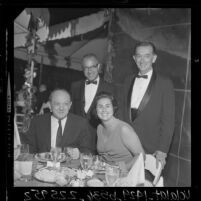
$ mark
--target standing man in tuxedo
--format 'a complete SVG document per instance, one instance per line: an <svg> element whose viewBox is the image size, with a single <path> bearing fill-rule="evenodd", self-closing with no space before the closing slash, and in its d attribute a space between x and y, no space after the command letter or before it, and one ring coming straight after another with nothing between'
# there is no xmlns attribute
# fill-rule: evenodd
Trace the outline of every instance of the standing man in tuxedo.
<svg viewBox="0 0 201 201"><path fill-rule="evenodd" d="M107 92L114 94L115 90L114 85L111 84L106 82L99 76L100 68L100 63L97 58L97 56L91 53L84 56L82 60L82 64L83 72L85 76L86 79L85 79L72 83L71 87L72 103L72 112L76 114L86 118L89 122L90 126L90 131L94 137L94 141L96 145L97 139L97 135L96 131L97 127L100 122L93 114L95 105L94 100L97 94L104 91Z"/></svg>
<svg viewBox="0 0 201 201"><path fill-rule="evenodd" d="M126 107L125 120L131 124L138 135L146 153L155 155L158 163L159 160L162 164L162 167L164 167L171 142L174 130L175 108L175 102L174 95L173 86L172 82L168 79L157 73L154 69L152 65L156 60L157 58L155 46L149 42L141 42L136 45L133 58L136 63L140 73L128 77L125 81L124 86L125 87Z"/></svg>
<svg viewBox="0 0 201 201"><path fill-rule="evenodd" d="M27 138L30 149L30 153L35 153L50 152L51 148L58 147L71 147L78 148L82 152L94 152L93 148L94 146L92 140L92 136L90 135L88 122L83 118L77 115L69 113L70 108L72 104L70 94L64 89L56 89L50 93L50 104L52 113L46 113L42 115L36 115L32 120L27 134Z"/></svg>

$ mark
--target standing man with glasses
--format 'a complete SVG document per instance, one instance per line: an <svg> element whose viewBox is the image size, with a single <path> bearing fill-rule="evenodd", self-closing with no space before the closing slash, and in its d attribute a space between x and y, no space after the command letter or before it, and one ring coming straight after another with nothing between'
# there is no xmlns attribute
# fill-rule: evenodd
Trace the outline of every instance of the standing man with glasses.
<svg viewBox="0 0 201 201"><path fill-rule="evenodd" d="M97 139L97 135L96 131L97 127L100 122L95 116L93 113L94 111L95 104L94 100L97 94L103 91L108 92L114 94L115 89L113 85L104 81L103 78L101 78L99 74L100 70L100 65L101 65L98 60L96 55L91 53L84 56L82 60L82 64L83 72L85 76L86 79L85 79L72 83L71 87L72 103L73 101L72 108L72 112L78 115L80 115L84 117L89 121L90 127L90 131L94 137L94 141L96 145Z"/></svg>
<svg viewBox="0 0 201 201"><path fill-rule="evenodd" d="M136 45L133 58L136 63L140 73L128 77L125 81L124 86L126 106L125 120L132 125L134 129L139 137L143 147L146 153L150 154L154 154L157 160L161 162L163 167L165 166L167 154L169 150L174 130L175 108L175 103L173 85L171 81L158 73L154 69L152 65L156 62L157 57L155 47L152 43L148 42L141 42Z"/></svg>
<svg viewBox="0 0 201 201"><path fill-rule="evenodd" d="M38 115L33 118L31 122L30 127L27 134L28 142L30 149L30 153L35 153L50 152L51 148L59 147L63 148L68 147L78 148L81 152L94 152L93 148L94 146L92 140L92 136L90 135L88 122L83 118L77 115L69 113L70 108L72 104L70 94L64 89L56 89L51 92L49 99L52 113L47 113L42 115Z"/></svg>

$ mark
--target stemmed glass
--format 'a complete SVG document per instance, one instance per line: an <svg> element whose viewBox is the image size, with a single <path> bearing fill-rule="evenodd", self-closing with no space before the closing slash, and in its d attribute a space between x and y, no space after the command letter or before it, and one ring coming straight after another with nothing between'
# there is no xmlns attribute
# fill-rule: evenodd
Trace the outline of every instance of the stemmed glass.
<svg viewBox="0 0 201 201"><path fill-rule="evenodd" d="M50 150L52 158L54 167L56 167L56 163L59 161L59 157L61 152L61 147L54 147L56 148L51 148L51 152Z"/></svg>
<svg viewBox="0 0 201 201"><path fill-rule="evenodd" d="M105 176L106 182L108 187L109 186L115 186L116 183L119 178L120 174L120 170L118 166L107 165L106 167Z"/></svg>
<svg viewBox="0 0 201 201"><path fill-rule="evenodd" d="M93 155L91 154L81 153L80 156L80 163L83 170L88 170L92 167L93 163Z"/></svg>
<svg viewBox="0 0 201 201"><path fill-rule="evenodd" d="M27 159L29 155L29 145L27 144L21 144L20 147L20 157L19 155L20 159L20 160L24 161L27 160Z"/></svg>
<svg viewBox="0 0 201 201"><path fill-rule="evenodd" d="M65 154L67 162L69 162L73 159L72 154L74 148L70 147L64 147L63 151Z"/></svg>

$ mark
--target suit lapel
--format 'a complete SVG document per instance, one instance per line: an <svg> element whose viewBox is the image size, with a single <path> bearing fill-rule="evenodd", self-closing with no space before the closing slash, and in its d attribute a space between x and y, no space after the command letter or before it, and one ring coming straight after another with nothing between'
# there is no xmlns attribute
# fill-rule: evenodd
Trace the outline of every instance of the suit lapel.
<svg viewBox="0 0 201 201"><path fill-rule="evenodd" d="M84 117L86 114L84 110L85 104L85 80L82 80L81 82L80 89L80 93L81 107L81 112Z"/></svg>
<svg viewBox="0 0 201 201"><path fill-rule="evenodd" d="M136 76L135 74L131 79L130 84L129 91L128 89L127 103L127 110L129 113L129 118L131 121L131 104L132 92L135 80Z"/></svg>
<svg viewBox="0 0 201 201"><path fill-rule="evenodd" d="M48 115L46 120L47 122L43 124L44 128L45 128L44 132L46 133L47 137L46 136L47 141L46 139L48 149L50 150L51 148L51 115L52 114Z"/></svg>
<svg viewBox="0 0 201 201"><path fill-rule="evenodd" d="M138 108L137 116L141 113L146 106L150 99L152 91L156 78L156 74L154 70L153 71L152 76L146 91L142 99Z"/></svg>
<svg viewBox="0 0 201 201"><path fill-rule="evenodd" d="M70 112L67 117L66 123L64 129L62 139L62 145L63 147L66 143L67 141L67 144L70 144L71 139L70 135L67 134L72 133L71 128L72 130L72 125L71 127L72 123L71 122L72 120Z"/></svg>

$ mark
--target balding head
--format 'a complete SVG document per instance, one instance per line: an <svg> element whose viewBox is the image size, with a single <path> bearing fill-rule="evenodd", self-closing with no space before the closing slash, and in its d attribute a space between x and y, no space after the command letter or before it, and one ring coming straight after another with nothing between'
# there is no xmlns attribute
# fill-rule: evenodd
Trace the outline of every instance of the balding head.
<svg viewBox="0 0 201 201"><path fill-rule="evenodd" d="M69 92L68 92L64 89L55 89L50 95L50 103L51 109L53 113L54 116L58 119L62 119L66 117L70 109L72 103L71 102L71 98Z"/></svg>
<svg viewBox="0 0 201 201"><path fill-rule="evenodd" d="M82 62L82 66L85 77L89 80L92 81L96 79L98 77L99 73L100 64L96 56L97 55L90 53L92 54L88 54L83 57Z"/></svg>

